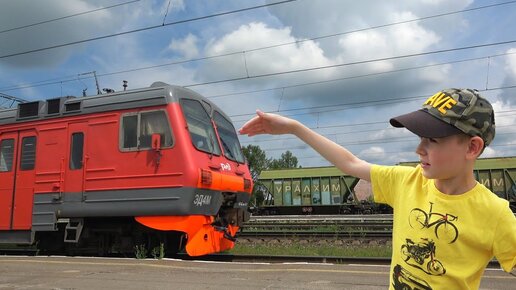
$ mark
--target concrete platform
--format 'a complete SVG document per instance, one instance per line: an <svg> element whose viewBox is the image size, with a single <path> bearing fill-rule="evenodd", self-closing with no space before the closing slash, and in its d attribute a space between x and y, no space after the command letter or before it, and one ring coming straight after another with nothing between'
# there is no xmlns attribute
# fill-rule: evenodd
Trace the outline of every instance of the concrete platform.
<svg viewBox="0 0 516 290"><path fill-rule="evenodd" d="M24 257L2 256L0 260L0 289L196 289L388 289L388 266L376 265L310 264L303 263L295 264L272 264L209 262L170 260L146 260L103 258L61 257ZM515 289L516 278L500 270L488 269L484 274L481 289Z"/></svg>

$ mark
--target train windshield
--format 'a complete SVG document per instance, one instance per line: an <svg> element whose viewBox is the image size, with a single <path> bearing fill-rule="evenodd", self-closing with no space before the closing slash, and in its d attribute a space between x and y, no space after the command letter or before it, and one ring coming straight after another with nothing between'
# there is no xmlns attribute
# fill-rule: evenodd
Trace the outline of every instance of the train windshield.
<svg viewBox="0 0 516 290"><path fill-rule="evenodd" d="M188 127L188 128L193 144L198 150L217 155L220 155L220 149L212 123L209 115L201 104L201 103L195 100L187 99L181 99L180 103L184 113Z"/></svg>
<svg viewBox="0 0 516 290"><path fill-rule="evenodd" d="M240 163L244 163L245 161L237 136L235 129L231 122L230 122L218 112L215 112L214 117L215 124L216 124L223 150L224 150L224 155L229 159L236 161Z"/></svg>

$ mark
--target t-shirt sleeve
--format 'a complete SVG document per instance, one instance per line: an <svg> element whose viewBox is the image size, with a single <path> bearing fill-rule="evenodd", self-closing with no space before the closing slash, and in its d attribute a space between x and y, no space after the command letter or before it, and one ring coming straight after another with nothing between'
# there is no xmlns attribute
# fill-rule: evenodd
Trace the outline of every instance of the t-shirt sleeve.
<svg viewBox="0 0 516 290"><path fill-rule="evenodd" d="M516 266L516 218L508 206L506 206L500 215L495 233L493 245L493 252L497 260L498 260L504 271L509 272Z"/></svg>
<svg viewBox="0 0 516 290"><path fill-rule="evenodd" d="M402 166L389 166L373 165L371 169L371 181L373 194L375 202L380 203L384 203L390 205L392 208L396 198L396 193L399 193L399 187L403 185L406 176L416 170L412 167Z"/></svg>

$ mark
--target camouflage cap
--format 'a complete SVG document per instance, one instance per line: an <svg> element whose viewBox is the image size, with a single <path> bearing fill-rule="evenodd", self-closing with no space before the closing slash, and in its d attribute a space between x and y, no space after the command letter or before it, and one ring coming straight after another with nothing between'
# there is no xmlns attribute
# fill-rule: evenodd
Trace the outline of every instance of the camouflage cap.
<svg viewBox="0 0 516 290"><path fill-rule="evenodd" d="M421 137L434 138L440 138L458 134L462 132L470 136L480 136L484 141L485 146L489 145L495 136L495 129L494 112L491 104L479 94L477 90L467 89L457 89L453 88L440 91L426 100L423 104L423 109L393 118L389 121L393 127L404 127Z"/></svg>

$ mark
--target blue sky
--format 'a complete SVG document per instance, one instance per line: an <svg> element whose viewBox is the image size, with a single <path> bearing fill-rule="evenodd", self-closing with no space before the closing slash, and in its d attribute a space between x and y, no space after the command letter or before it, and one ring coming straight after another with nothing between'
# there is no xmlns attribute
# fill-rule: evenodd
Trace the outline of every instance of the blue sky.
<svg viewBox="0 0 516 290"><path fill-rule="evenodd" d="M440 53L424 54L428 52L516 40L516 4L509 1L434 0L414 1L374 1L302 0L174 25L170 25L110 38L10 57L3 56L116 33L266 4L278 1L167 0L39 1L2 1L0 13L0 93L31 100L50 98L63 95L95 94L96 90L92 74L78 75L96 71L101 88L122 89L122 80L127 80L130 88L146 87L155 81L186 86L208 97L231 116L237 129L250 118L257 108L293 117L348 148L360 157L374 163L393 164L418 158L414 151L419 139L404 129L391 129L387 121L391 117L418 109L426 97L447 87L466 87L479 89L493 104L496 114L497 136L483 157L516 156L516 42ZM292 136L261 136L249 138L241 136L242 145L257 144L271 157L277 157L286 150L292 150L304 167L329 165L317 153ZM118 4L124 5L11 31L6 30ZM374 27L489 5L498 3L502 5L383 27ZM423 55L378 61L373 60L412 54ZM0 98L0 106L9 105ZM237 78L245 78L237 81L223 81ZM353 65L349 63L369 61Z"/></svg>

